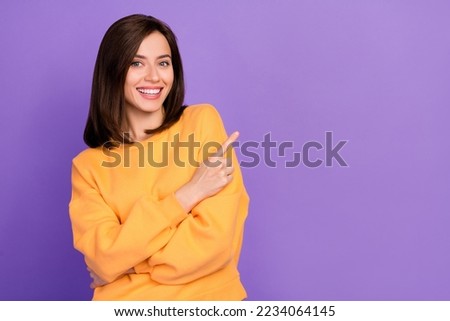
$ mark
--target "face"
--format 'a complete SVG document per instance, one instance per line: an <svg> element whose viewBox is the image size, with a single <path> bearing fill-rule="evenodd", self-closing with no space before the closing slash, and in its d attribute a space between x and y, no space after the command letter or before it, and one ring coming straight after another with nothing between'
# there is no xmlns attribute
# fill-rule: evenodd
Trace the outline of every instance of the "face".
<svg viewBox="0 0 450 321"><path fill-rule="evenodd" d="M153 32L143 40L129 68L125 82L124 91L126 106L126 112L128 116L135 115L140 115L151 116L157 121L153 121L155 127L159 126L162 122L163 116L163 108L162 106L172 87L174 79L174 74L172 64L170 47L165 37L160 32Z"/></svg>

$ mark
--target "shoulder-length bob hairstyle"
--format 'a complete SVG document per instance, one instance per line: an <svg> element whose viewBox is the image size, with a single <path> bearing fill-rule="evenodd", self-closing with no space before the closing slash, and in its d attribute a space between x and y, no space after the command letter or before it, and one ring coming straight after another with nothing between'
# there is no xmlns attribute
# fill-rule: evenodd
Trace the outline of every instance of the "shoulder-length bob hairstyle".
<svg viewBox="0 0 450 321"><path fill-rule="evenodd" d="M157 128L146 130L147 135L163 131L178 121L182 114L184 109L183 105L185 90L182 62L177 43L176 37L168 25L154 17L138 14L123 17L111 25L105 34L100 45L95 65L92 85L90 107L87 121L84 132L84 141L88 146L93 148L101 146L112 147L120 143L132 143L128 135L122 132L122 121L125 107L124 88L125 81L128 70L144 38L154 31L160 32L167 40L171 50L172 62L174 74L174 80L172 88L163 104L164 114L163 123Z"/></svg>

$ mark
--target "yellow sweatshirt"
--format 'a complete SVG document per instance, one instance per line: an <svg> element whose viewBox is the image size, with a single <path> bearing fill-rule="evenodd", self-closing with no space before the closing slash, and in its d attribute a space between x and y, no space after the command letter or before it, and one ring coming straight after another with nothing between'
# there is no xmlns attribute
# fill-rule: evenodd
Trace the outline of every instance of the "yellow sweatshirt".
<svg viewBox="0 0 450 321"><path fill-rule="evenodd" d="M241 249L244 225L248 210L249 198L244 186L236 155L232 150L232 159L235 170L232 182L217 194L202 201L189 214L185 212L175 197L174 192L190 180L196 169L195 162L200 162L216 147L223 143L227 137L221 118L212 105L194 105L186 108L178 122L168 129L141 142L107 150L100 148L88 148L73 159L72 174L72 196L69 207L74 239L74 247L84 255L86 264L104 280L110 283L94 290L93 300L243 300L247 295L240 280L237 268ZM133 266L136 273L123 275Z"/></svg>

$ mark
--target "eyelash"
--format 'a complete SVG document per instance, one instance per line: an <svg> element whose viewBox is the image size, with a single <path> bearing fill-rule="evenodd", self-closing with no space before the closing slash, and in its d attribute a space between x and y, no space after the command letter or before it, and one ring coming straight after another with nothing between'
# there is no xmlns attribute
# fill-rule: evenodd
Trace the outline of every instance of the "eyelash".
<svg viewBox="0 0 450 321"><path fill-rule="evenodd" d="M138 67L142 65L142 63L138 61L133 61L130 65L133 67Z"/></svg>
<svg viewBox="0 0 450 321"><path fill-rule="evenodd" d="M133 67L139 67L143 65L141 62L137 61L133 61L130 65ZM158 64L162 67L168 67L170 66L170 62L168 61L163 61Z"/></svg>

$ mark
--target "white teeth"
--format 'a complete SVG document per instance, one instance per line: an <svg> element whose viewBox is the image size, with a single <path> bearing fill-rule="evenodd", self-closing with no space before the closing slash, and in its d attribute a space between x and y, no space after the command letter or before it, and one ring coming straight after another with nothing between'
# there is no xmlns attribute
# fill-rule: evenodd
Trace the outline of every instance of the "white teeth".
<svg viewBox="0 0 450 321"><path fill-rule="evenodd" d="M156 89L148 89L138 88L137 90L141 93L149 95L155 95L160 93L161 89L162 88Z"/></svg>

